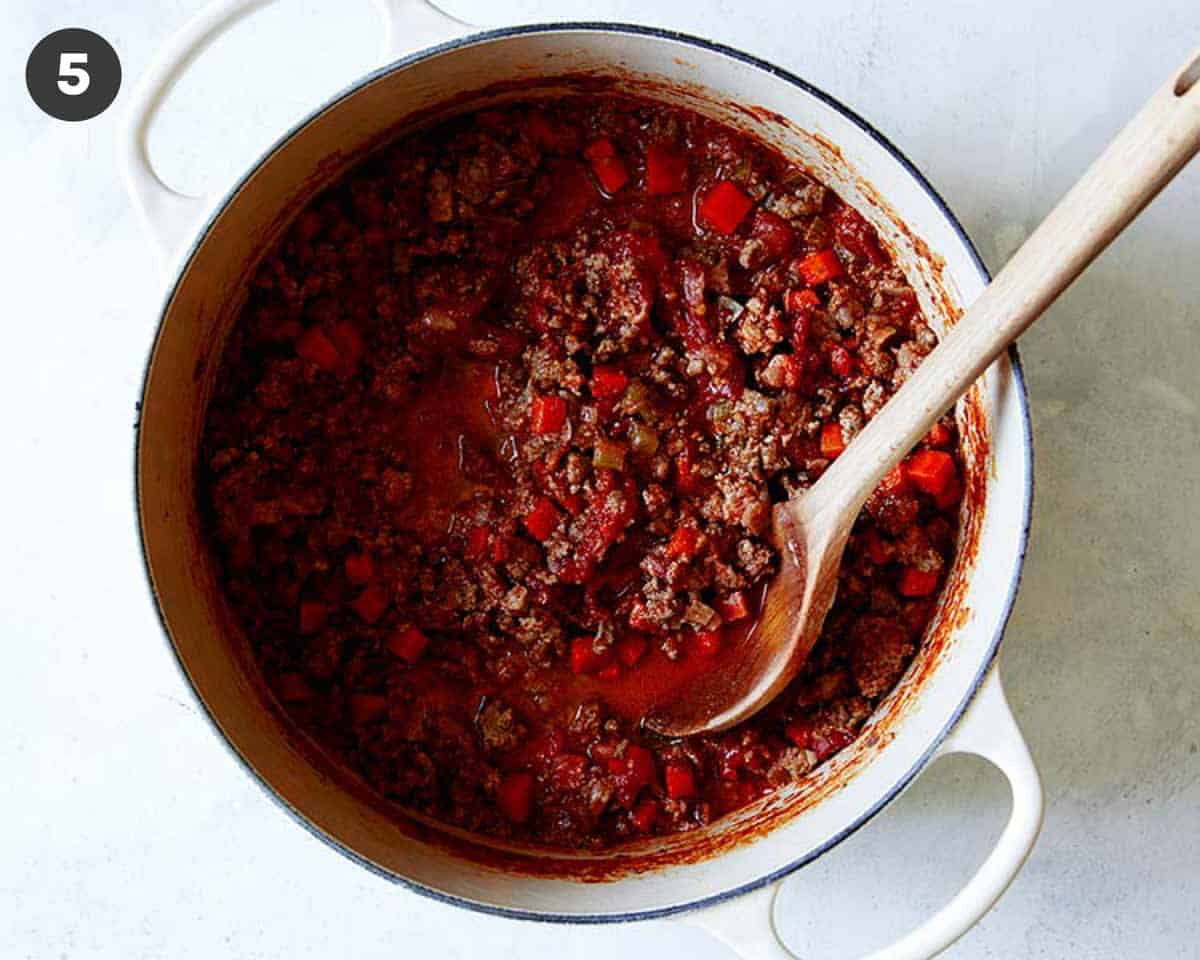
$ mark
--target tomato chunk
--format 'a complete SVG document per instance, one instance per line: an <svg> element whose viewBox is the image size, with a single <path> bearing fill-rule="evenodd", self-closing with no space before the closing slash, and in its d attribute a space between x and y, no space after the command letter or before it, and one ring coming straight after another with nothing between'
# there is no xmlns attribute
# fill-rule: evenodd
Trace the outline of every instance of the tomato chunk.
<svg viewBox="0 0 1200 960"><path fill-rule="evenodd" d="M951 454L941 450L921 450L914 454L905 462L904 467L907 478L917 489L934 497L941 495L957 480L957 468Z"/></svg>
<svg viewBox="0 0 1200 960"><path fill-rule="evenodd" d="M370 625L376 622L383 616L390 604L390 599L386 591L377 584L370 584L362 592L350 605L359 618Z"/></svg>
<svg viewBox="0 0 1200 960"><path fill-rule="evenodd" d="M902 571L897 584L898 593L906 597L922 597L931 595L937 590L940 578L940 574L936 571L927 571L912 567L905 567Z"/></svg>
<svg viewBox="0 0 1200 960"><path fill-rule="evenodd" d="M629 181L629 175L624 161L609 138L603 137L592 142L584 151L584 155L588 159L597 181L604 192L610 196L616 193Z"/></svg>
<svg viewBox="0 0 1200 960"><path fill-rule="evenodd" d="M497 790L496 800L498 809L505 818L514 823L524 823L531 817L534 795L534 776L526 771L508 774L501 782Z"/></svg>
<svg viewBox="0 0 1200 960"><path fill-rule="evenodd" d="M358 693L350 695L348 703L349 711L354 723L360 725L376 722L386 714L388 706L386 696L379 694Z"/></svg>
<svg viewBox="0 0 1200 960"><path fill-rule="evenodd" d="M778 261L790 252L794 243L795 233L788 221L774 212L759 209L753 216L750 231L751 237L759 242L759 262L766 264Z"/></svg>
<svg viewBox="0 0 1200 960"><path fill-rule="evenodd" d="M345 372L350 372L358 365L366 351L365 342L355 326L348 321L341 321L332 328L330 337L339 355L340 360Z"/></svg>
<svg viewBox="0 0 1200 960"><path fill-rule="evenodd" d="M642 789L654 783L658 775L653 754L645 747L630 743L623 757L611 757L606 765L615 782L616 790L616 798L618 805L627 808L631 807Z"/></svg>
<svg viewBox="0 0 1200 960"><path fill-rule="evenodd" d="M356 584L365 584L374 576L374 564L369 552L349 553L344 560L344 568L347 579Z"/></svg>
<svg viewBox="0 0 1200 960"><path fill-rule="evenodd" d="M542 496L537 502L534 507L524 518L524 524L529 533L539 541L545 541L554 531L558 525L561 515L551 500Z"/></svg>
<svg viewBox="0 0 1200 960"><path fill-rule="evenodd" d="M884 496L895 496L905 492L909 489L909 483L902 463L895 467L886 474L876 489L878 494Z"/></svg>
<svg viewBox="0 0 1200 960"><path fill-rule="evenodd" d="M411 665L419 661L429 643L429 638L419 629L410 627L392 635L387 642L388 649L395 655L404 660Z"/></svg>
<svg viewBox="0 0 1200 960"><path fill-rule="evenodd" d="M935 505L940 509L946 510L955 505L961 500L964 492L963 484L956 472L954 479L939 493L934 496Z"/></svg>
<svg viewBox="0 0 1200 960"><path fill-rule="evenodd" d="M312 689L303 675L296 672L286 672L278 675L275 680L274 687L276 693L283 702L288 703L303 702L309 700L314 695Z"/></svg>
<svg viewBox="0 0 1200 960"><path fill-rule="evenodd" d="M754 201L736 184L729 180L722 180L706 192L698 207L699 218L710 228L718 233L727 234L733 233L754 205Z"/></svg>
<svg viewBox="0 0 1200 960"><path fill-rule="evenodd" d="M946 447L950 445L953 438L952 431L948 428L938 421L930 430L925 439L927 444L933 447Z"/></svg>
<svg viewBox="0 0 1200 960"><path fill-rule="evenodd" d="M617 658L626 668L632 668L639 662L645 653L648 646L647 638L638 632L627 632L616 642L615 647Z"/></svg>
<svg viewBox="0 0 1200 960"><path fill-rule="evenodd" d="M295 342L295 350L297 355L314 364L323 370L332 372L340 368L342 361L341 355L335 345L320 327L314 326L304 331Z"/></svg>
<svg viewBox="0 0 1200 960"><path fill-rule="evenodd" d="M840 377L847 378L853 375L856 367L856 363L851 353L844 346L836 345L829 351L829 364L832 371Z"/></svg>
<svg viewBox="0 0 1200 960"><path fill-rule="evenodd" d="M797 269L805 282L812 286L816 286L840 276L844 273L844 268L833 249L826 249L814 253L800 261L797 265Z"/></svg>
<svg viewBox="0 0 1200 960"><path fill-rule="evenodd" d="M324 626L327 615L327 609L325 604L315 601L302 601L299 606L298 627L301 634L311 634L317 632Z"/></svg>
<svg viewBox="0 0 1200 960"><path fill-rule="evenodd" d="M820 436L820 447L822 456L831 459L835 458L843 452L846 445L841 425L836 422L827 422L822 428Z"/></svg>
<svg viewBox="0 0 1200 960"><path fill-rule="evenodd" d="M464 549L464 556L470 560L477 560L483 558L487 553L491 540L491 535L489 529L483 525L474 526L468 535Z"/></svg>
<svg viewBox="0 0 1200 960"><path fill-rule="evenodd" d="M684 800L694 797L697 793L693 768L689 762L685 760L669 762L665 769L664 779L667 794L671 799Z"/></svg>
<svg viewBox="0 0 1200 960"><path fill-rule="evenodd" d="M634 825L640 833L649 834L653 829L658 816L659 806L657 802L649 798L639 803L632 813L631 818Z"/></svg>
<svg viewBox="0 0 1200 960"><path fill-rule="evenodd" d="M564 399L556 395L536 396L531 403L531 430L537 434L549 434L556 433L562 428L566 421L567 405Z"/></svg>
<svg viewBox="0 0 1200 960"><path fill-rule="evenodd" d="M696 633L693 641L694 649L697 655L703 657L713 657L720 650L722 637L720 628L702 631Z"/></svg>
<svg viewBox="0 0 1200 960"><path fill-rule="evenodd" d="M549 152L553 151L559 146L559 138L557 133L543 113L539 111L534 111L529 114L526 123L526 128L531 140L542 150Z"/></svg>
<svg viewBox="0 0 1200 960"><path fill-rule="evenodd" d="M601 672L613 662L614 654L611 649L599 653L595 650L593 638L589 637L577 637L572 640L570 651L570 665L572 672L578 675L592 674Z"/></svg>
<svg viewBox="0 0 1200 960"><path fill-rule="evenodd" d="M686 191L688 184L688 164L686 154L658 144L647 147L646 153L646 192L652 195L678 193Z"/></svg>

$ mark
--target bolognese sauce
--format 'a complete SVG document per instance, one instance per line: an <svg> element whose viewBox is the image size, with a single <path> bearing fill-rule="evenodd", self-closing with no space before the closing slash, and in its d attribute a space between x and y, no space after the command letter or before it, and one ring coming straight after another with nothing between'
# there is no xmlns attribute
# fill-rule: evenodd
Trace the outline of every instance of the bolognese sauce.
<svg viewBox="0 0 1200 960"><path fill-rule="evenodd" d="M226 347L205 427L200 485L225 590L270 689L295 722L387 799L470 831L560 848L598 848L696 828L802 777L850 742L914 656L953 554L962 486L955 419L947 415L870 499L846 548L836 603L803 673L762 713L724 733L668 741L641 728L641 716L662 697L683 695L696 673L719 668L732 631L751 625L778 559L770 540L771 505L810 486L936 343L909 284L868 222L821 182L765 144L694 113L635 98L600 96L512 104L455 118L402 139L362 162L310 203L260 266Z"/></svg>

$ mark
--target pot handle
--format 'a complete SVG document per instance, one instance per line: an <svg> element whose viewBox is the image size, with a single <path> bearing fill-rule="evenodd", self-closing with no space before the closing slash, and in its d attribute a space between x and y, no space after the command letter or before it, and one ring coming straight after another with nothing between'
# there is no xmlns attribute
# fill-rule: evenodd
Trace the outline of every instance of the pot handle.
<svg viewBox="0 0 1200 960"><path fill-rule="evenodd" d="M963 888L933 916L895 942L870 954L865 960L924 960L941 952L970 929L992 907L1018 873L1037 839L1043 817L1043 794L1038 772L1004 695L997 668L994 664L969 708L934 756L940 757L956 753L970 753L983 757L999 768L1008 779L1012 796L1011 815L993 850ZM774 925L774 904L783 879L751 893L689 915L683 918L705 929L746 960L797 960L780 941Z"/></svg>
<svg viewBox="0 0 1200 960"><path fill-rule="evenodd" d="M148 129L167 95L195 59L235 23L274 0L214 0L204 7L160 48L130 94L118 147L118 161L127 189L143 225L166 259L175 257L195 233L212 197L183 194L164 183L153 168L147 149ZM464 35L475 28L444 13L427 0L372 0L382 20L380 61L385 63L409 52Z"/></svg>

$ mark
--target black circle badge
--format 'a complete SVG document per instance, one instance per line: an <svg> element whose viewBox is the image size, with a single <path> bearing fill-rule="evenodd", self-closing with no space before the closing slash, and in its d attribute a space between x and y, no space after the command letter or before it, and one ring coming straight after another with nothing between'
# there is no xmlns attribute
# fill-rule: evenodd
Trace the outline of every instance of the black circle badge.
<svg viewBox="0 0 1200 960"><path fill-rule="evenodd" d="M55 31L40 41L31 52L26 65L26 80L28 91L38 107L52 117L66 121L84 121L99 115L114 101L121 84L121 65L115 50L103 37L87 29L69 28Z"/></svg>

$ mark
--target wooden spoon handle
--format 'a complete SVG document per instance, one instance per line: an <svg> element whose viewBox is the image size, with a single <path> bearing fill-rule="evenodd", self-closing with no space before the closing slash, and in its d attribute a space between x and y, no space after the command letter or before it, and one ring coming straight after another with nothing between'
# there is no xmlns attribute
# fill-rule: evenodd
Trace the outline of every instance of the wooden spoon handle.
<svg viewBox="0 0 1200 960"><path fill-rule="evenodd" d="M1015 254L1009 262L894 396L802 498L808 516L847 514L849 523L886 473L896 465L995 358L1031 324L1200 149L1200 52L1155 93Z"/></svg>

